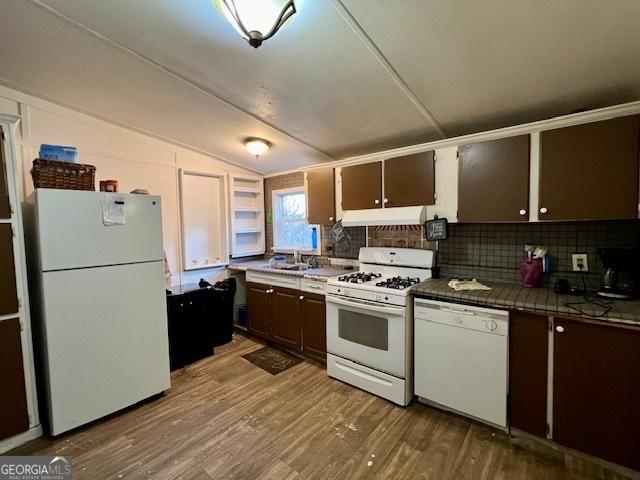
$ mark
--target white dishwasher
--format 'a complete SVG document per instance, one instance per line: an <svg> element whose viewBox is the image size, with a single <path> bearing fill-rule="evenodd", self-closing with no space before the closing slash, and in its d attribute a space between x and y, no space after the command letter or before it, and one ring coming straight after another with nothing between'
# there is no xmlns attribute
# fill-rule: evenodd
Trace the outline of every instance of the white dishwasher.
<svg viewBox="0 0 640 480"><path fill-rule="evenodd" d="M414 302L415 331L414 340L414 351L415 371L414 391L421 401L463 414L503 429L507 429L508 355L508 312L505 311L416 298Z"/></svg>

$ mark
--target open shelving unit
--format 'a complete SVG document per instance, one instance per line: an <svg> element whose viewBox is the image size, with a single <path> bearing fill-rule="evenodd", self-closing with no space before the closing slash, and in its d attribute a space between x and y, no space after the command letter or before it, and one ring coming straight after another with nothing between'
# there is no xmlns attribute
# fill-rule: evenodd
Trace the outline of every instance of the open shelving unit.
<svg viewBox="0 0 640 480"><path fill-rule="evenodd" d="M229 174L231 221L231 256L235 258L256 255L261 255L265 253L265 232L264 199L263 178L257 177Z"/></svg>

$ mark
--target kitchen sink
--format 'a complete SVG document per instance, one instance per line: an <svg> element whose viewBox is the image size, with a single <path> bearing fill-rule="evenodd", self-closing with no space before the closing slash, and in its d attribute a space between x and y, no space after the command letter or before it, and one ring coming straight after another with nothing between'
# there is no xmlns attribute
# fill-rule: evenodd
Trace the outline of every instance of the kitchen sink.
<svg viewBox="0 0 640 480"><path fill-rule="evenodd" d="M304 263L299 263L291 264L285 263L281 263L273 266L272 268L276 269L289 270L295 270L297 271L306 270L309 268L308 264Z"/></svg>

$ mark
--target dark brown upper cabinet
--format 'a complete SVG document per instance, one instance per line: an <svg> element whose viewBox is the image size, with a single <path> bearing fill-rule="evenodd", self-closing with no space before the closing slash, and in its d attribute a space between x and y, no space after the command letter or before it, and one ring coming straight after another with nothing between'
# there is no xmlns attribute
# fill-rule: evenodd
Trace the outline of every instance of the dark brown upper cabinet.
<svg viewBox="0 0 640 480"><path fill-rule="evenodd" d="M29 419L28 414L21 342L21 327L18 319L0 320L0 377L2 384L0 391L0 440L10 437L25 431L29 428Z"/></svg>
<svg viewBox="0 0 640 480"><path fill-rule="evenodd" d="M11 216L11 210L9 198L7 176L6 162L4 156L4 137L2 132L2 128L0 128L0 219L9 219Z"/></svg>
<svg viewBox="0 0 640 480"><path fill-rule="evenodd" d="M334 168L321 168L312 170L306 172L307 198L307 223L312 224L333 224L335 217L335 193Z"/></svg>
<svg viewBox="0 0 640 480"><path fill-rule="evenodd" d="M630 116L540 132L540 165L539 220L586 220L633 219L638 217L638 174L640 121L638 116Z"/></svg>
<svg viewBox="0 0 640 480"><path fill-rule="evenodd" d="M548 316L513 311L510 315L509 340L509 411L511 427L542 437L546 437L547 419L548 339Z"/></svg>
<svg viewBox="0 0 640 480"><path fill-rule="evenodd" d="M435 204L435 151L429 151L385 160L384 165L384 194L383 203L385 207L397 207L431 205Z"/></svg>
<svg viewBox="0 0 640 480"><path fill-rule="evenodd" d="M382 162L369 163L345 167L342 168L341 176L342 186L342 210L356 210L378 208L382 207Z"/></svg>
<svg viewBox="0 0 640 480"><path fill-rule="evenodd" d="M554 333L553 406L553 440L560 444L636 470L640 470L640 370L640 329L617 325L606 325L556 318Z"/></svg>
<svg viewBox="0 0 640 480"><path fill-rule="evenodd" d="M495 222L528 221L529 203L530 135L522 135L512 137L459 146L458 205L458 221L463 222Z"/></svg>
<svg viewBox="0 0 640 480"><path fill-rule="evenodd" d="M13 234L11 225L7 224L0 224L0 315L4 315L17 313L19 308L17 295L16 284L14 256L13 243Z"/></svg>

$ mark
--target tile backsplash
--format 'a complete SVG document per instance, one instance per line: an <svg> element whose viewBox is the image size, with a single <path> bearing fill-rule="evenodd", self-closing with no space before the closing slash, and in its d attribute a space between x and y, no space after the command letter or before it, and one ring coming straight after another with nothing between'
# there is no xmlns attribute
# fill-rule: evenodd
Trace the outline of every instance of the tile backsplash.
<svg viewBox="0 0 640 480"><path fill-rule="evenodd" d="M519 266L524 256L524 243L548 246L550 258L550 271L544 275L545 285L552 286L558 278L568 279L571 284L581 284L580 275L571 270L571 253L588 253L589 272L584 275L589 288L598 288L603 265L597 253L597 247L629 247L640 246L640 220L624 221L531 223L513 224L450 224L450 239L439 244L438 262L442 269L442 277L474 277L480 280L514 283L519 282Z"/></svg>

